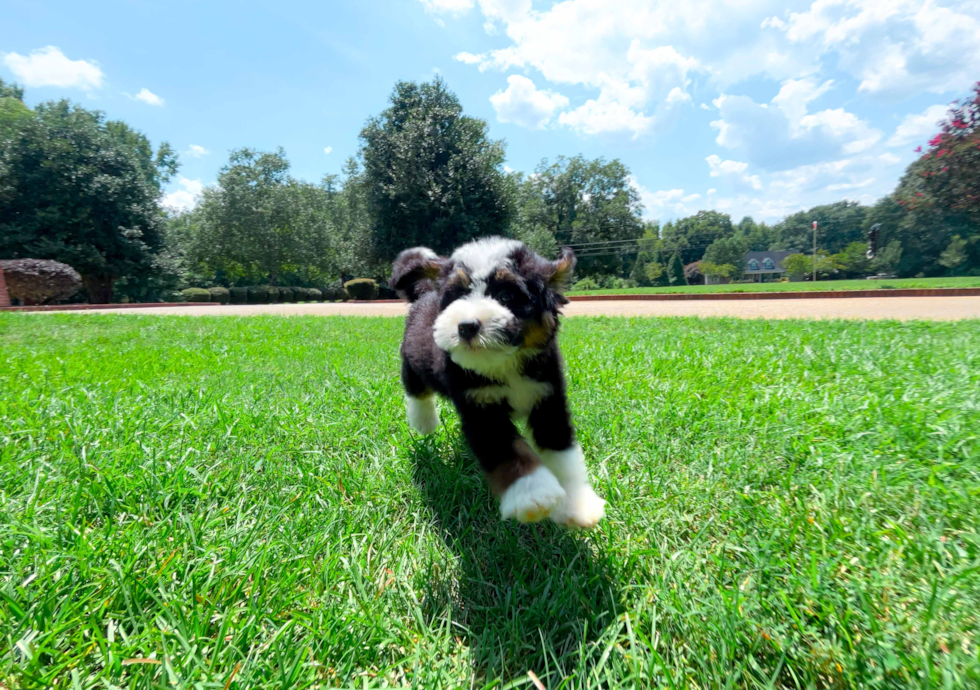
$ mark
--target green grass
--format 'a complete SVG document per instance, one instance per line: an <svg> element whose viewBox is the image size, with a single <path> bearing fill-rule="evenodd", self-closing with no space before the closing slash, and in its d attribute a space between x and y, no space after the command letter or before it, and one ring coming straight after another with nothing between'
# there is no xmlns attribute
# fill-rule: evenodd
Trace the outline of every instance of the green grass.
<svg viewBox="0 0 980 690"><path fill-rule="evenodd" d="M692 293L810 291L927 288L980 287L980 277L949 277L947 278L913 278L907 279L811 281L779 283L741 283L721 285L703 285L672 287L644 288L635 288L570 291L572 295L622 294Z"/></svg>
<svg viewBox="0 0 980 690"><path fill-rule="evenodd" d="M553 526L501 523L450 411L436 436L415 439L405 425L397 373L401 319L182 317L0 314L0 687L48 688L529 687L531 670L548 688L975 687L980 683L980 322L937 323L570 319L563 330L572 405L598 491L610 501L607 519L591 534L567 533Z"/></svg>

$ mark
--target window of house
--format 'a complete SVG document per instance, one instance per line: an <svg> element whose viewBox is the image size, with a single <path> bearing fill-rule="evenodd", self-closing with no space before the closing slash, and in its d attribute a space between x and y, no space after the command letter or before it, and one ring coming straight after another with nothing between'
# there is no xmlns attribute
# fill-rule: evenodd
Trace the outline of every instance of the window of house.
<svg viewBox="0 0 980 690"><path fill-rule="evenodd" d="M770 258L766 258L763 264L765 269L768 270L773 270L775 267L774 263Z"/></svg>
<svg viewBox="0 0 980 690"><path fill-rule="evenodd" d="M753 259L752 259L748 262L748 266L749 270L759 270L759 264L757 260Z"/></svg>

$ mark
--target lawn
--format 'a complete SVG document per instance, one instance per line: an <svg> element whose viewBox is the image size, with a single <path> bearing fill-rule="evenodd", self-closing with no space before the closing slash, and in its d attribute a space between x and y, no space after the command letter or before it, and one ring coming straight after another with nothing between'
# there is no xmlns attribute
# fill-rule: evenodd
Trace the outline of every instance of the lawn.
<svg viewBox="0 0 980 690"><path fill-rule="evenodd" d="M745 292L809 291L930 288L980 287L980 277L951 277L949 278L911 278L907 279L811 281L779 283L742 283L706 286L702 285L671 287L610 289L571 291L571 295L632 294L682 293Z"/></svg>
<svg viewBox="0 0 980 690"><path fill-rule="evenodd" d="M530 671L548 688L719 687L976 687L980 682L980 322L928 323L575 318L563 327L571 400L598 491L610 501L607 519L592 533L568 533L550 525L503 524L449 412L435 437L414 438L404 420L397 371L401 319L0 314L0 686L73 688L492 687L531 687Z"/></svg>

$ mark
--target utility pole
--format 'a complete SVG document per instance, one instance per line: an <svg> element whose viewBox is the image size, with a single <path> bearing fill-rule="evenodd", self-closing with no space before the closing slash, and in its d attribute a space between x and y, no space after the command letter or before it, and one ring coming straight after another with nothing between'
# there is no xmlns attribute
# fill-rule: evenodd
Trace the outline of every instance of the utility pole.
<svg viewBox="0 0 980 690"><path fill-rule="evenodd" d="M817 221L813 221L812 228L813 226L813 281L815 282L817 279L817 229L818 225Z"/></svg>

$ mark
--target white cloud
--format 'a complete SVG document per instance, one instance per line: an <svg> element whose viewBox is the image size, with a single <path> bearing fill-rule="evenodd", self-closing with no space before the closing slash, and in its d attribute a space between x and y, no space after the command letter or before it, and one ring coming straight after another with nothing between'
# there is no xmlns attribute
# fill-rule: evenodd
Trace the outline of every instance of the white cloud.
<svg viewBox="0 0 980 690"><path fill-rule="evenodd" d="M58 47L48 46L32 51L27 57L14 52L3 54L3 63L26 87L42 87L49 86L65 88L79 88L85 90L97 89L103 86L104 75L97 63L83 60L69 60Z"/></svg>
<svg viewBox="0 0 980 690"><path fill-rule="evenodd" d="M612 132L632 132L635 137L648 130L654 122L653 118L634 111L627 105L610 97L604 92L596 99L591 99L581 106L571 111L561 113L559 117L560 123L582 133L589 135Z"/></svg>
<svg viewBox="0 0 980 690"><path fill-rule="evenodd" d="M146 88L142 88L139 93L136 94L135 99L154 106L162 107L165 103L164 99L153 93Z"/></svg>
<svg viewBox="0 0 980 690"><path fill-rule="evenodd" d="M815 0L805 12L790 12L787 21L771 16L762 25L782 32L790 43L804 49L832 56L837 66L859 80L859 91L890 98L911 96L922 92L941 93L964 90L975 80L980 68L980 24L976 2L971 0Z"/></svg>
<svg viewBox="0 0 980 690"><path fill-rule="evenodd" d="M748 175L744 173L748 167L748 163L731 160L722 160L718 155L712 154L705 159L709 166L709 176L724 178L730 181L737 187L745 187L760 191L763 185L758 175Z"/></svg>
<svg viewBox="0 0 980 690"><path fill-rule="evenodd" d="M887 145L891 147L906 146L914 143L923 144L934 136L939 131L938 122L946 117L949 106L945 105L933 105L921 113L908 114L898 126L894 134L889 138Z"/></svg>
<svg viewBox="0 0 980 690"><path fill-rule="evenodd" d="M474 5L473 0L420 0L427 11L436 14L447 14L457 16L461 15L469 11Z"/></svg>
<svg viewBox="0 0 980 690"><path fill-rule="evenodd" d="M757 104L750 97L724 95L715 100L722 118L712 122L711 126L719 131L715 142L727 148L740 151L755 165L772 170L782 170L832 157L859 153L874 145L881 137L881 132L853 114L842 109L830 109L807 115L807 104L827 92L831 82L820 85L808 78L800 80L787 80L769 104Z"/></svg>
<svg viewBox="0 0 980 690"><path fill-rule="evenodd" d="M517 124L532 129L539 129L545 126L556 111L568 105L568 99L561 94L543 90L538 90L530 79L519 75L508 76L508 86L506 90L499 91L489 98L496 112L499 122Z"/></svg>
<svg viewBox="0 0 980 690"><path fill-rule="evenodd" d="M332 147L329 146L324 148L324 152L327 156L328 155L332 152Z"/></svg>
<svg viewBox="0 0 980 690"><path fill-rule="evenodd" d="M474 54L467 52L459 52L454 57L455 60L468 64L478 64L484 61L486 58L485 54Z"/></svg>
<svg viewBox="0 0 980 690"><path fill-rule="evenodd" d="M162 201L162 205L169 210L176 212L182 212L192 210L197 204L204 187L203 183L198 179L189 179L179 175L178 182L181 188L165 195Z"/></svg>
<svg viewBox="0 0 980 690"><path fill-rule="evenodd" d="M202 146L194 144L190 144L188 149L187 154L188 155L195 158L200 158L210 154L209 150Z"/></svg>

